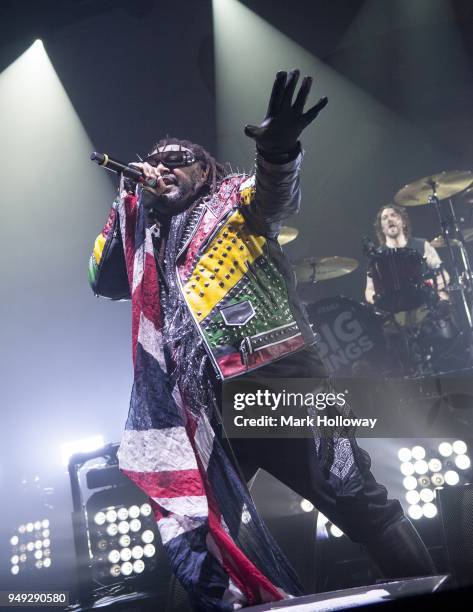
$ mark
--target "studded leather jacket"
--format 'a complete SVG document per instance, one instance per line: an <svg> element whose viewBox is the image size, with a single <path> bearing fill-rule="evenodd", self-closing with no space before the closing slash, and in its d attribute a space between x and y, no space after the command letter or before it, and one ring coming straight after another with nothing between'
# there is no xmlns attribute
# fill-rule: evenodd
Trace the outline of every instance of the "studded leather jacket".
<svg viewBox="0 0 473 612"><path fill-rule="evenodd" d="M300 200L299 173L302 157L302 152L295 159L283 164L273 164L257 154L254 176L232 175L222 181L213 195L203 201L191 218L184 242L175 263L182 296L203 339L212 364L221 379L233 377L263 366L314 343L315 339L304 309L296 293L295 276L277 241L283 219L299 211ZM108 221L95 243L89 266L89 281L95 294L114 299L130 299L130 293L117 215L112 207Z"/></svg>

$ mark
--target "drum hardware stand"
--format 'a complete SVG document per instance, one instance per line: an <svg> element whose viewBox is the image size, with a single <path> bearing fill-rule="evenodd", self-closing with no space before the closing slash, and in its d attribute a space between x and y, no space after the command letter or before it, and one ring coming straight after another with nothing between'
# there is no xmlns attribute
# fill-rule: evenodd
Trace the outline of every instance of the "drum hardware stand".
<svg viewBox="0 0 473 612"><path fill-rule="evenodd" d="M429 183L432 189L432 195L429 197L428 202L435 205L442 235L443 235L452 266L453 280L448 289L450 295L452 295L452 302L459 319L461 333L468 339L468 352L471 360L473 361L473 322L471 309L466 296L467 292L471 297L473 285L473 281L472 270L469 261L468 254L465 247L464 238L458 223L453 206L451 198L448 199L449 215L444 215L441 204L436 192L436 182L432 180ZM453 249L450 236L451 232L459 241L459 246L461 262L461 269L458 265Z"/></svg>

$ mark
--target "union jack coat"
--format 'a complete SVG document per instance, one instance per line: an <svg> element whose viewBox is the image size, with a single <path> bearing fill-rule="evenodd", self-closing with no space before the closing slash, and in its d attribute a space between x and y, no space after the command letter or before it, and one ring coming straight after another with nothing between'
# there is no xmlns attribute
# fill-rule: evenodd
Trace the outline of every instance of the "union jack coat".
<svg viewBox="0 0 473 612"><path fill-rule="evenodd" d="M169 374L163 348L163 323L152 237L145 211L136 196L128 195L116 200L103 230L96 240L89 268L89 279L94 293L111 299L132 299L132 335L134 378L129 414L119 452L120 468L150 497L163 543L177 576L190 593L196 608L204 610L230 610L299 593L297 578L260 520L247 489L229 460L207 415L203 413L196 416L186 404L185 393ZM218 376L224 379L250 371L313 343L314 336L296 295L294 275L276 240L283 219L299 209L299 176L300 155L286 164L274 165L258 156L255 177L232 175L221 182L215 192L205 199L175 262L182 298L186 303ZM251 536L242 541L242 531ZM242 513L248 518L242 523Z"/></svg>

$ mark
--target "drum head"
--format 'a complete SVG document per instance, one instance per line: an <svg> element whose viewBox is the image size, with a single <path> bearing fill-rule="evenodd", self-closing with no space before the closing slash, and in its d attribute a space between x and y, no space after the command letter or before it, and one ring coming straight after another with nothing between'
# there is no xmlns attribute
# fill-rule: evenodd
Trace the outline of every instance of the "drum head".
<svg viewBox="0 0 473 612"><path fill-rule="evenodd" d="M370 273L372 277L376 296L376 307L386 312L396 312L412 310L418 308L427 302L431 293L431 289L424 281L425 266L423 258L419 252L414 249L406 248L398 248L396 249L382 249L372 256L370 264Z"/></svg>
<svg viewBox="0 0 473 612"><path fill-rule="evenodd" d="M362 377L380 373L386 369L387 352L382 328L383 317L375 313L372 308L345 297L337 296L318 301L307 307L309 318L317 334L319 354L329 373L339 376L358 376Z"/></svg>

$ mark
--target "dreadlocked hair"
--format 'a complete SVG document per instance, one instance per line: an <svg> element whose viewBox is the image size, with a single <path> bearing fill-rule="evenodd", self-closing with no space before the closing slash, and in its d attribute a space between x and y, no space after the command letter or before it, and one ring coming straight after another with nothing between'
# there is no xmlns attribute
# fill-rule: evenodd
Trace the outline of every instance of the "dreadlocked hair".
<svg viewBox="0 0 473 612"><path fill-rule="evenodd" d="M207 177L205 182L202 187L206 191L211 193L215 191L218 183L222 181L228 173L226 167L222 164L216 161L214 157L205 149L201 146L190 141L173 138L163 138L155 144L149 154L161 147L171 144L177 144L192 151L196 159L201 165L203 170L207 171Z"/></svg>
<svg viewBox="0 0 473 612"><path fill-rule="evenodd" d="M209 416L215 414L217 403L214 387L208 372L211 367L202 338L197 331L186 304L181 295L177 273L174 266L165 266L167 291L163 291L163 309L164 313L163 340L171 360L171 374L176 380L190 410L196 414L206 412ZM196 159L206 173L206 178L191 206L171 218L165 249L165 260L171 262L176 260L188 227L193 226L195 213L207 198L213 196L218 190L218 186L228 174L226 167L215 160L205 148L192 142L175 138L164 138L157 142L150 153L167 145L179 145L192 151Z"/></svg>

